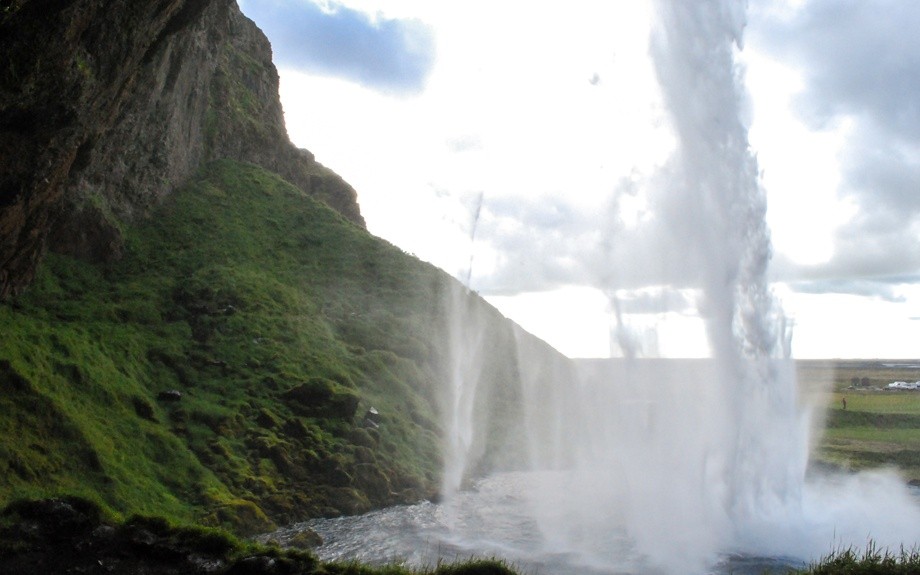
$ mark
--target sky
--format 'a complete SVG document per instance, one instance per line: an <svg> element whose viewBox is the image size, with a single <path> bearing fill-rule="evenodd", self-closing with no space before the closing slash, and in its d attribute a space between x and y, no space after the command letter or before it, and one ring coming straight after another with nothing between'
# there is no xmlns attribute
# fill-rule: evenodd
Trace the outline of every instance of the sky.
<svg viewBox="0 0 920 575"><path fill-rule="evenodd" d="M241 9L269 36L281 80L281 97L290 138L355 187L369 231L454 275L520 325L573 358L624 355L624 328L639 356L694 357L708 354L691 261L663 227L663 214L684 208L662 204L655 188L667 185L667 168L677 145L672 111L667 107L650 49L659 20L653 3L580 0L566 3L397 0L240 0ZM751 0L747 9L743 40L735 51L741 113L767 202L766 218L772 244L769 286L793 326L792 351L796 358L920 358L920 34L920 4L909 0ZM692 217L687 225L708 226L704 218Z"/></svg>

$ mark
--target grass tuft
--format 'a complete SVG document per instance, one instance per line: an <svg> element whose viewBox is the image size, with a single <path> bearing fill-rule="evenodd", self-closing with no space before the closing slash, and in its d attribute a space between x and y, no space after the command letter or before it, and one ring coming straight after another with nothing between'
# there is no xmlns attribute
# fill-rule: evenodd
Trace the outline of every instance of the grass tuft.
<svg viewBox="0 0 920 575"><path fill-rule="evenodd" d="M794 572L804 575L912 575L920 572L920 552L916 549L907 550L902 547L898 552L880 548L871 540L863 551L851 547L837 550L803 570Z"/></svg>

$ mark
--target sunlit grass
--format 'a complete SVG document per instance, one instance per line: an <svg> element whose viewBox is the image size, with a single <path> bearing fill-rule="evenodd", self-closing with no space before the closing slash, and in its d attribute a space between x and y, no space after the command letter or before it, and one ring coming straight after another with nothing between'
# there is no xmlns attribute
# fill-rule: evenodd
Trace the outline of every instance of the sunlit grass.
<svg viewBox="0 0 920 575"><path fill-rule="evenodd" d="M920 414L920 391L878 391L844 390L829 394L829 406L835 409L842 409L842 398L846 397L848 410L876 413Z"/></svg>
<svg viewBox="0 0 920 575"><path fill-rule="evenodd" d="M840 442L861 443L870 443L875 449L880 451L893 448L910 448L920 450L920 428L910 429L891 429L864 427L848 427L846 428L832 428L825 430L825 441L832 443Z"/></svg>

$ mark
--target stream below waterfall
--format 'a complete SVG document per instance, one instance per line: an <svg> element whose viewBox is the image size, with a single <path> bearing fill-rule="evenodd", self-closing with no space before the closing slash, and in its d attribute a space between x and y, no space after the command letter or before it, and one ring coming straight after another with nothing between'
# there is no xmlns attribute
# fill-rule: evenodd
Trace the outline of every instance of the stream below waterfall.
<svg viewBox="0 0 920 575"><path fill-rule="evenodd" d="M557 534L553 529L553 501L537 501L547 482L557 483L566 481L565 472L521 472L494 475L479 482L470 489L459 493L453 501L441 504L426 502L413 505L391 507L358 516L311 520L280 529L261 538L283 544L300 531L311 529L320 535L325 543L314 551L323 561L356 561L375 565L399 563L414 567L421 567L475 558L498 558L506 561L522 574L564 575L571 574L592 575L657 573L636 550L623 529L601 532L588 528L576 533ZM802 567L804 561L788 558L729 555L715 558L709 572L714 574L759 575L765 572L783 573L788 567ZM667 552L669 542L663 539L660 543L663 552ZM688 529L706 529L702 524ZM534 502L543 510L535 512Z"/></svg>

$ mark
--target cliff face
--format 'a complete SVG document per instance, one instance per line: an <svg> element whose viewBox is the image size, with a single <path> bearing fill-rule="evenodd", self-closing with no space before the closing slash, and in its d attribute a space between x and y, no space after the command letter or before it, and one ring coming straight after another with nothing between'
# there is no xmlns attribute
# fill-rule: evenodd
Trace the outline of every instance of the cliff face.
<svg viewBox="0 0 920 575"><path fill-rule="evenodd" d="M478 474L526 465L528 424L521 402L528 381L552 383L569 376L567 360L510 324L497 311L443 272L366 233L352 187L288 141L277 93L278 81L267 40L231 0L21 0L0 5L0 185L0 372L0 500L79 491L125 513L157 514L252 533L311 516L353 513L430 496L443 487L454 490ZM470 441L455 441L476 421Z"/></svg>
<svg viewBox="0 0 920 575"><path fill-rule="evenodd" d="M67 1L25 0L6 8L0 23L0 52L8 56L0 71L0 298L23 290L31 281L46 248L97 261L119 258L123 250L122 226L142 218L207 160L226 158L254 163L276 173L335 209L356 224L364 226L353 188L316 161L311 154L292 145L287 137L278 93L278 78L267 39L231 0L71 0Z"/></svg>

